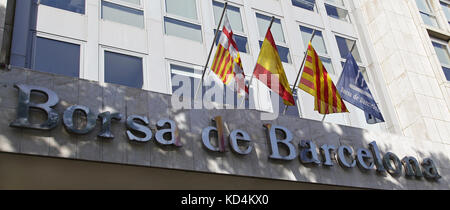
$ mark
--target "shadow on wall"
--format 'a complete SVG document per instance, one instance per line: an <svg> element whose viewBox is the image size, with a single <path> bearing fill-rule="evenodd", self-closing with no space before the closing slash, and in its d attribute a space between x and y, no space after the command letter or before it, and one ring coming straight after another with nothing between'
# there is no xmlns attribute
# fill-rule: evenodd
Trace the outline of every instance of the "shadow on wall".
<svg viewBox="0 0 450 210"><path fill-rule="evenodd" d="M260 121L261 112L253 110L176 110L171 107L171 96L112 84L105 84L28 70L14 68L10 71L0 71L0 151L76 159L128 164L134 165L178 169L206 172L278 179L282 180L379 189L450 189L449 174L450 175L448 145L424 140L420 141L405 137L382 133L375 133L361 129L316 121L283 116L273 121ZM60 121L55 129L47 131L13 128L9 126L17 117L18 90L13 85L17 83L40 86L54 91L59 97L60 101L55 107L61 120L64 110L73 105L84 105L97 115L104 112L119 113L123 115L121 120L111 120L111 129L114 139L108 139L97 137L102 130L101 121L97 120L94 129L86 135L69 134ZM360 148L368 148L369 142L376 141L382 153L393 152L401 159L406 156L411 156L422 162L425 158L433 159L442 177L439 181L435 182L422 179L406 178L403 170L401 176L394 177L389 174L379 175L375 170L363 171L357 167L345 169L339 165L334 154L332 160L334 166L303 164L299 159L299 144L301 140L311 140L317 145L317 153L322 145L333 145L337 148L347 144L355 153ZM248 144L238 145L243 149L250 145L254 147L248 155L241 155L231 151L228 141L226 147L228 151L223 153L208 151L203 145L201 138L202 130L208 126L214 126L211 120L217 116L222 116L225 127L225 136L238 128L248 133L252 142ZM295 156L294 160L270 160L271 147L264 124L280 125L287 128L292 134ZM149 120L147 127L151 129L153 138L148 142L129 141L127 135L126 118L132 115L146 116ZM158 130L157 121L164 118L175 120L182 147L167 146L156 143L154 137ZM86 125L86 115L77 111L74 118L75 127L83 129ZM31 113L31 122L38 123L46 119L46 114ZM287 156L289 152L286 146L280 143L280 156ZM33 95L30 101L46 102L45 96ZM283 133L278 133L277 138L282 139L286 137ZM136 131L135 135L144 135ZM321 154L320 161L325 162ZM231 184L228 189L234 189Z"/></svg>

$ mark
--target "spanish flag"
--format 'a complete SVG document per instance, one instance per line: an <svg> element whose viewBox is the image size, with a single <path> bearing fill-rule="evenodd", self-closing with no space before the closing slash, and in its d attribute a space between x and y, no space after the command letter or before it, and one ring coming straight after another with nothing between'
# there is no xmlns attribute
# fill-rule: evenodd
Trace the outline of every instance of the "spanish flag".
<svg viewBox="0 0 450 210"><path fill-rule="evenodd" d="M273 91L280 95L283 100L284 104L290 106L294 106L295 104L291 89L288 82L281 60L279 56L274 40L269 27L265 39L261 47L261 49L254 72L254 76L264 83L268 87ZM278 78L278 82L272 85L272 77ZM268 78L261 78L261 75L266 75L264 76Z"/></svg>
<svg viewBox="0 0 450 210"><path fill-rule="evenodd" d="M318 55L313 47L310 41L308 48L306 61L304 69L300 81L299 88L310 94L315 97L315 110L322 114L328 114L337 113L348 112L346 107L335 86L322 63Z"/></svg>

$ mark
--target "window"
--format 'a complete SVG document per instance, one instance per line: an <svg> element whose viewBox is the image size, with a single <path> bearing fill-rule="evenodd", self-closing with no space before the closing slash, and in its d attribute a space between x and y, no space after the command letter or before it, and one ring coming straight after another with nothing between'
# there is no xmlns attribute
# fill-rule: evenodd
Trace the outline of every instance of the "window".
<svg viewBox="0 0 450 210"><path fill-rule="evenodd" d="M40 37L36 37L36 44L34 53L34 57L33 68L40 71L62 75L73 77L79 77L80 67L80 45L59 41L49 39Z"/></svg>
<svg viewBox="0 0 450 210"><path fill-rule="evenodd" d="M312 41L312 44L319 56L328 73L334 74L335 73L330 56L328 54L327 48L326 48L323 36L321 31L317 30L316 29L315 34L315 35ZM300 26L300 29L305 49L307 49L310 40L313 32L313 29L304 26Z"/></svg>
<svg viewBox="0 0 450 210"><path fill-rule="evenodd" d="M298 108L299 104L298 103L298 99L297 95L293 95L294 100L296 104L294 105L296 106L289 106L286 110L285 115L288 116L296 117L300 117L300 113ZM278 94L275 93L271 91L270 92L272 103L272 108L275 109L275 105L278 101L278 112L280 116L283 115L284 109L285 111L286 106L284 103L282 98L280 97L278 97L278 100L272 98L272 94L274 94L278 96ZM291 90L294 91L294 87L292 86L291 85ZM298 89L297 91L299 91Z"/></svg>
<svg viewBox="0 0 450 210"><path fill-rule="evenodd" d="M362 61L360 54L358 50L358 46L356 40L352 40L348 39L338 36L336 36L336 39L341 57L341 63L342 67L344 67L346 60L346 58L348 54L355 43L355 46L352 52L352 54L356 61L358 65L358 66L362 73L367 83L369 83L370 82L367 74L367 68L363 66Z"/></svg>
<svg viewBox="0 0 450 210"><path fill-rule="evenodd" d="M229 19L232 28L235 41L240 52L246 53L249 52L248 41L245 33L241 15L239 7L231 6L233 5L228 5L227 8L227 15ZM213 7L215 23L216 27L219 22L223 10L224 4L220 2L214 1L213 2ZM216 40L216 46L218 43L220 38L220 34ZM220 27L220 31L222 29L223 25L223 23ZM214 30L214 34L216 32L215 28Z"/></svg>
<svg viewBox="0 0 450 210"><path fill-rule="evenodd" d="M440 2L440 3L442 7L443 11L445 14L446 18L449 24L450 22L450 5L448 3L441 1Z"/></svg>
<svg viewBox="0 0 450 210"><path fill-rule="evenodd" d="M113 21L119 23L137 27L142 28L144 28L144 14L142 10L140 10L133 8L105 1L102 1L102 12L101 10L102 19Z"/></svg>
<svg viewBox="0 0 450 210"><path fill-rule="evenodd" d="M282 62L288 63L292 63L292 61L290 55L289 49L286 42L283 31L282 26L280 19L276 18L275 19L271 28L271 31L278 50L278 52ZM269 26L270 25L271 17L256 13L257 21L259 30L260 38L259 44L260 46L261 47Z"/></svg>
<svg viewBox="0 0 450 210"><path fill-rule="evenodd" d="M315 0L292 0L292 4L297 7L299 7L307 10L314 11L315 4Z"/></svg>
<svg viewBox="0 0 450 210"><path fill-rule="evenodd" d="M104 69L105 73L104 74L105 82L110 83L118 84L136 88L143 88L143 62L142 58L123 54L116 53L108 51L104 51Z"/></svg>
<svg viewBox="0 0 450 210"><path fill-rule="evenodd" d="M345 7L343 0L325 0L325 5L326 11L328 16L341 20L349 22L348 12L346 8Z"/></svg>
<svg viewBox="0 0 450 210"><path fill-rule="evenodd" d="M235 41L240 52L247 53L249 52L248 41L246 37L233 34L233 37ZM217 46L220 40L220 34L219 34L216 39L215 42L215 43ZM216 32L215 28L214 30L214 34Z"/></svg>
<svg viewBox="0 0 450 210"><path fill-rule="evenodd" d="M54 7L56 8L65 10L82 14L85 14L85 0L40 0L40 4L42 4L48 6Z"/></svg>
<svg viewBox="0 0 450 210"><path fill-rule="evenodd" d="M345 60L352 47L355 42L356 41L348 39L338 36L336 36L336 39L338 47L341 56L342 57L340 58ZM352 54L356 61L360 63L362 62L359 52L357 44L356 45L354 49L353 48Z"/></svg>
<svg viewBox="0 0 450 210"><path fill-rule="evenodd" d="M166 17L164 18L165 34L167 35L171 35L199 42L202 42L202 38L201 27L197 13L196 0L165 0Z"/></svg>
<svg viewBox="0 0 450 210"><path fill-rule="evenodd" d="M191 89L189 93L191 94L187 97L191 97L192 108L194 105L192 102L195 95L195 92L200 84L202 75L202 71L192 68L182 66L174 64L169 65L171 69L172 87L172 93L175 94L179 88ZM236 108L241 105L242 100L235 91L234 91L230 90L223 90L223 98L222 102L225 104L232 105ZM203 99L203 97L208 90L215 87L218 83L213 82L208 86L204 81L203 86L199 91L199 95L201 92L201 96L196 96L197 100ZM215 94L211 99L206 99L212 101L217 102ZM248 100L245 100L245 108L249 108L249 104ZM179 96L181 101L183 101L185 96ZM227 94L231 94L234 95L227 99ZM205 82L208 76L205 74ZM210 72L210 74L215 74L211 72ZM230 101L232 97L233 101ZM211 76L215 76L215 75L208 75Z"/></svg>
<svg viewBox="0 0 450 210"><path fill-rule="evenodd" d="M443 70L446 77L447 81L450 81L450 58L447 44L440 43L436 41L433 41L432 43L438 58L441 64Z"/></svg>
<svg viewBox="0 0 450 210"><path fill-rule="evenodd" d="M428 0L416 0L416 3L419 10L421 16L425 24L430 26L437 27L438 27L438 25L435 17L431 8L432 8L429 3Z"/></svg>

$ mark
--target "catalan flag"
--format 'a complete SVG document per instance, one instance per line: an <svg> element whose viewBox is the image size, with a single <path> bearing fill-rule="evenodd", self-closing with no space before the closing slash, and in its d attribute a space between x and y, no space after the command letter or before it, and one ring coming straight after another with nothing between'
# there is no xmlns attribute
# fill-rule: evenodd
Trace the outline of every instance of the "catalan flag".
<svg viewBox="0 0 450 210"><path fill-rule="evenodd" d="M261 49L253 75L261 81L268 87L273 91L280 95L283 100L284 104L290 106L294 106L295 103L292 92L290 87L276 46L271 32L269 27L265 39L261 47ZM278 79L278 83L272 84L273 77ZM261 75L265 75L266 78L262 78Z"/></svg>
<svg viewBox="0 0 450 210"><path fill-rule="evenodd" d="M245 85L245 77L240 56L237 45L233 37L233 32L226 13L225 13L222 32L219 41L216 53L213 62L211 70L214 72L225 85L230 85L234 80L234 85L239 95L244 95L249 92Z"/></svg>
<svg viewBox="0 0 450 210"><path fill-rule="evenodd" d="M304 69L300 81L299 88L310 94L315 97L315 110L322 114L328 114L337 113L348 112L348 111L342 99L335 86L322 63L318 55L310 42L308 48L306 61Z"/></svg>

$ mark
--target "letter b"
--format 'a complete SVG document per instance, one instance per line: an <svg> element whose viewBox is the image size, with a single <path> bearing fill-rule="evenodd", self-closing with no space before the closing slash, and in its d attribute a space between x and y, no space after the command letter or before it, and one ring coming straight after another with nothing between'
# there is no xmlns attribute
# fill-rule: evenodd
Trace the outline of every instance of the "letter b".
<svg viewBox="0 0 450 210"><path fill-rule="evenodd" d="M271 147L272 155L271 153L270 158L274 159L287 160L291 160L295 159L296 155L296 150L293 144L291 143L293 138L291 132L286 128L279 126L273 126L269 124L266 125L269 133L269 138ZM279 143L284 144L288 149L288 155L284 157L280 155L278 145ZM284 134L284 139L278 139L276 133L277 130Z"/></svg>
<svg viewBox="0 0 450 210"><path fill-rule="evenodd" d="M51 108L58 104L59 98L56 93L46 88L42 87L20 84L16 84L15 86L19 91L19 100L18 104L17 117L15 121L10 124L11 127L24 128L36 129L41 130L50 130L56 127L58 123L59 119L59 115L55 110ZM47 114L47 118L45 122L41 124L34 124L30 123L29 118L29 112L31 108L38 109L43 111ZM37 104L30 101L31 93L33 91L41 93L47 96L47 100L45 103Z"/></svg>

